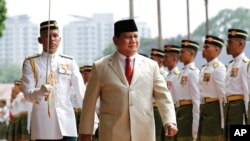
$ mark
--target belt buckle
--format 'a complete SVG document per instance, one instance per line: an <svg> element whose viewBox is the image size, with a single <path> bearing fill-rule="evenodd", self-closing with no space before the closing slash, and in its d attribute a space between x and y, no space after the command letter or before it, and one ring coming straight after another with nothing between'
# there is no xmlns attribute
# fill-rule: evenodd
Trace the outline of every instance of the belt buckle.
<svg viewBox="0 0 250 141"><path fill-rule="evenodd" d="M224 97L223 100L224 104L228 103L228 101L227 97Z"/></svg>
<svg viewBox="0 0 250 141"><path fill-rule="evenodd" d="M203 97L201 97L201 104L205 104L206 102L205 98Z"/></svg>
<svg viewBox="0 0 250 141"><path fill-rule="evenodd" d="M178 100L175 104L176 109L177 108L180 107L180 104Z"/></svg>

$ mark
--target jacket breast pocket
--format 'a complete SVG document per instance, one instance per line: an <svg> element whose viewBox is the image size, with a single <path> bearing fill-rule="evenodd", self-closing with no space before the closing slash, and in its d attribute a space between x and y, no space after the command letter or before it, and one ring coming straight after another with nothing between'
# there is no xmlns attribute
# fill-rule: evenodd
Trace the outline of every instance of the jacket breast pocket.
<svg viewBox="0 0 250 141"><path fill-rule="evenodd" d="M60 64L58 70L59 74L67 75L71 75L72 72L70 66L69 68L69 64Z"/></svg>

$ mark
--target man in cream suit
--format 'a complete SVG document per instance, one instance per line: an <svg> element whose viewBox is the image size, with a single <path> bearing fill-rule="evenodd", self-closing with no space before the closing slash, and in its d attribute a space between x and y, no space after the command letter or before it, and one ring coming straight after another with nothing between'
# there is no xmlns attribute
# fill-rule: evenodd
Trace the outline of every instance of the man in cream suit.
<svg viewBox="0 0 250 141"><path fill-rule="evenodd" d="M155 141L155 133L153 109L153 100L155 100L160 112L165 129L167 135L171 136L175 135L177 131L175 113L174 107L170 93L166 85L165 79L161 76L158 65L156 62L137 53L140 43L139 37L136 25L133 19L123 20L119 21L114 24L114 34L113 41L116 46L117 51L113 54L100 59L93 64L92 74L87 87L83 103L79 132L81 141L91 141L91 135L93 130L95 109L97 98L100 97L100 110L99 141Z"/></svg>

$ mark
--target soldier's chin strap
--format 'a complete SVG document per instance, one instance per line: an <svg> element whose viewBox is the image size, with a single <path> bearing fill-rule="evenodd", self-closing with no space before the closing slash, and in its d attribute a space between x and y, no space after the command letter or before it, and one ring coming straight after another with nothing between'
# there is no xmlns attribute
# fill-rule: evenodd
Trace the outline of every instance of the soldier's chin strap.
<svg viewBox="0 0 250 141"><path fill-rule="evenodd" d="M46 58L47 56L46 60L47 58L46 63L46 86L48 83L48 70L49 58L49 54L50 38L50 16L51 4L51 0L49 0L49 4L48 19L48 26L49 24L48 28L47 39L48 37L47 42L47 54ZM46 97L45 95L45 101L49 102L48 103L48 115L50 119L51 114L50 107L51 107L50 103L51 99L50 101L50 95L52 94L51 90Z"/></svg>

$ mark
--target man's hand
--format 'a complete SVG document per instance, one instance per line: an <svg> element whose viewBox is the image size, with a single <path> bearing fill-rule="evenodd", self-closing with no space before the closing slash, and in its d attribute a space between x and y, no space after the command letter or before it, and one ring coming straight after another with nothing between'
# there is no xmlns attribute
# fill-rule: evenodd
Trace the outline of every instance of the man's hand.
<svg viewBox="0 0 250 141"><path fill-rule="evenodd" d="M176 125L172 123L168 123L167 125L166 123L164 127L165 131L165 135L168 136L172 136L176 135L176 134L178 130Z"/></svg>
<svg viewBox="0 0 250 141"><path fill-rule="evenodd" d="M43 84L39 90L39 95L43 96L47 96L49 92L50 94L51 90L52 92L53 86L49 84L44 84L44 86Z"/></svg>
<svg viewBox="0 0 250 141"><path fill-rule="evenodd" d="M92 141L92 135L90 134L81 134L79 135L80 141Z"/></svg>

